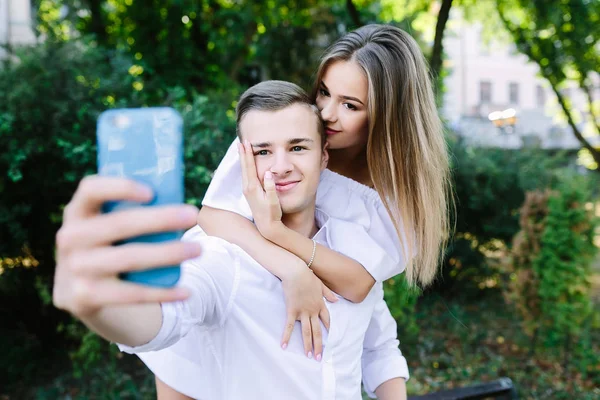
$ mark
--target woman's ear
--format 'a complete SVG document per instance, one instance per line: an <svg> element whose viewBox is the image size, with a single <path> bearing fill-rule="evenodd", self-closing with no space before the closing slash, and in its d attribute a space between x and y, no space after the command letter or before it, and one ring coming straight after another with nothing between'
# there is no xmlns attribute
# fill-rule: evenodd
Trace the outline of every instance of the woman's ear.
<svg viewBox="0 0 600 400"><path fill-rule="evenodd" d="M327 168L329 158L328 149L328 142L325 142L324 146L323 147L322 154L321 167L321 171L322 171Z"/></svg>

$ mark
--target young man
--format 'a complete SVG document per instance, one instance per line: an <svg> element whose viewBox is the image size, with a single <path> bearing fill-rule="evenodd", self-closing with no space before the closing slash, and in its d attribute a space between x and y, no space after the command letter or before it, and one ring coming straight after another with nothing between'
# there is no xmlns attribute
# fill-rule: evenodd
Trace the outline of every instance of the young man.
<svg viewBox="0 0 600 400"><path fill-rule="evenodd" d="M206 237L198 226L187 232L181 243L111 247L110 243L135 235L182 228L193 224L195 208L173 207L134 210L99 216L99 205L108 200L147 201L151 195L129 181L96 177L85 179L65 211L64 224L57 236L57 267L54 292L55 305L71 312L104 338L120 343L123 350L139 354L161 380L182 393L202 399L252 399L275 398L298 399L361 399L361 370L366 385L381 398L399 399L404 396L405 361L397 347L395 325L384 302L381 284L376 284L363 302L356 304L343 300L328 304L331 321L329 332L324 330L324 351L320 362L306 358L300 336L292 336L287 349L279 348L279 333L287 319L281 282L238 247L216 237ZM287 227L324 245L335 249L333 230L353 235L354 224L329 218L314 206L320 174L327 164L322 125L318 112L301 89L290 83L272 81L253 86L241 98L237 108L245 113L239 116L239 135L251 145L261 183L268 193L276 192L282 211L281 220ZM165 290L145 288L117 280L118 272L178 263L187 259L182 265L182 278L178 289ZM368 361L361 366L363 347Z"/></svg>

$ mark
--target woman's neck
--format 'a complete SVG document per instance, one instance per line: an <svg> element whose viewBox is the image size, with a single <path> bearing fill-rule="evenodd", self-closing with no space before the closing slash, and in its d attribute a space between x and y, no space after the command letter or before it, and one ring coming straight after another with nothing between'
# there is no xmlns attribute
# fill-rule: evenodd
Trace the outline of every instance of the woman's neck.
<svg viewBox="0 0 600 400"><path fill-rule="evenodd" d="M329 150L329 157L328 168L332 171L347 177L372 188L373 186L368 167L366 149L363 148L359 150L353 149L341 149Z"/></svg>

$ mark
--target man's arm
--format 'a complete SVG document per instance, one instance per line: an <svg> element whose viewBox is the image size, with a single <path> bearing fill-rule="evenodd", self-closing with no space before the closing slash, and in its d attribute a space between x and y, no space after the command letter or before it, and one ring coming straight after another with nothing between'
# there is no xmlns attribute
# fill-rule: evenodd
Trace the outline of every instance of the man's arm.
<svg viewBox="0 0 600 400"><path fill-rule="evenodd" d="M406 380L403 378L395 378L387 381L381 384L375 391L377 399L382 400L407 400L406 387Z"/></svg>

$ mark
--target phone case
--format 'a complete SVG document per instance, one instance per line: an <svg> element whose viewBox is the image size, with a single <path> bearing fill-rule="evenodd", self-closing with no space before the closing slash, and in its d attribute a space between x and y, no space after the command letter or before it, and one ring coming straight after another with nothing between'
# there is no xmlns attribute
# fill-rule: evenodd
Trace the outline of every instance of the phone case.
<svg viewBox="0 0 600 400"><path fill-rule="evenodd" d="M104 205L103 212L112 212L133 207L181 204L184 200L184 191L182 119L178 112L171 108L142 108L138 109L116 109L103 112L98 119L97 134L99 175L129 178L148 185L153 189L155 196L151 202L144 204L129 202L109 202ZM120 274L122 279L141 284L162 287L172 287L180 278L180 265L172 265L159 268ZM114 245L134 242L149 243L179 240L183 231L153 234L129 239Z"/></svg>

